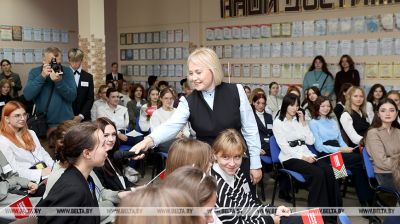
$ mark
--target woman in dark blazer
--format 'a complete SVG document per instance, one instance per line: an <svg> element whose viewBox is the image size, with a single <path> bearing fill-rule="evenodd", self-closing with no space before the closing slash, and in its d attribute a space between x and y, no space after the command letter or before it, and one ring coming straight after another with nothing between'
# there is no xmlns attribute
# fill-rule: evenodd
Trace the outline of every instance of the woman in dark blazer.
<svg viewBox="0 0 400 224"><path fill-rule="evenodd" d="M267 113L266 114L265 108L267 103L265 94L256 94L252 99L252 106L260 136L261 147L266 153L266 155L271 156L269 149L269 139L273 134L272 129L273 119L271 114Z"/></svg>
<svg viewBox="0 0 400 224"><path fill-rule="evenodd" d="M46 198L39 202L38 207L46 207L50 208L57 207L88 207L95 208L99 206L96 198L96 187L92 179L89 174L96 167L103 166L107 156L108 147L104 144L105 140L102 130L98 129L97 125L89 123L81 123L76 126L71 128L66 134L64 138L64 147L61 151L62 160L68 161L69 166L54 185ZM73 214L61 216L46 216L45 213L38 217L38 223L55 223L59 224L66 223L71 224L75 223L96 224L100 223L99 210L91 209L90 213L94 216L73 216ZM86 208L84 211L88 211Z"/></svg>

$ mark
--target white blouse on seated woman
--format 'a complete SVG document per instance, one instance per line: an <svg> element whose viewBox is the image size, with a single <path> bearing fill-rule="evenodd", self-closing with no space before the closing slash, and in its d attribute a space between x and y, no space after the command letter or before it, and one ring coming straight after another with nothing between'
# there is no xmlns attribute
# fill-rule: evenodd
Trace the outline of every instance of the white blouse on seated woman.
<svg viewBox="0 0 400 224"><path fill-rule="evenodd" d="M39 140L36 135L34 131L30 130L29 129L29 133L32 137L34 141L36 147L33 151L25 150L27 149L17 147L16 145L7 138L3 136L0 136L0 149L13 169L18 172L20 177L23 177L35 182L38 183L40 182L42 175L42 169L29 169L35 164L39 162L44 162L47 167L52 167L54 163L53 159L50 156L47 152L41 145Z"/></svg>

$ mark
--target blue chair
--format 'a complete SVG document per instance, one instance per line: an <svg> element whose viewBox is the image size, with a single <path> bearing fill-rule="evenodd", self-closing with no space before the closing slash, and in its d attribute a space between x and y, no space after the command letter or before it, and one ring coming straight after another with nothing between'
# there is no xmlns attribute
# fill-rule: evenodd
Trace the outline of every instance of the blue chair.
<svg viewBox="0 0 400 224"><path fill-rule="evenodd" d="M160 156L162 160L162 162L163 170L165 168L166 160L168 157L168 153L159 151L159 152L156 153L156 155ZM156 168L156 164L153 164L152 175L152 180L155 176Z"/></svg>
<svg viewBox="0 0 400 224"><path fill-rule="evenodd" d="M373 165L371 159L365 147L364 147L362 151L362 154L364 165L368 179L369 184L370 186L374 191L373 204L375 204L377 195L377 193L384 192L388 193L396 197L398 203L400 203L400 196L399 192L396 191L379 185L376 180Z"/></svg>
<svg viewBox="0 0 400 224"><path fill-rule="evenodd" d="M295 180L301 183L305 183L306 181L303 175L297 172L283 168L278 168L280 164L279 157L280 152L281 150L279 146L276 141L275 136L272 136L269 141L270 147L271 157L274 169L278 176L280 172L281 173L288 176L289 179L291 184L293 203L293 207L296 207L294 180ZM272 200L271 204L273 205L275 199L278 181L275 181L273 193Z"/></svg>
<svg viewBox="0 0 400 224"><path fill-rule="evenodd" d="M272 160L273 159L269 156L263 155L265 156L260 156L261 162L262 164L269 165L273 165ZM265 200L265 192L263 179L262 178L260 182L259 182L261 190L261 197L264 202Z"/></svg>
<svg viewBox="0 0 400 224"><path fill-rule="evenodd" d="M349 218L346 214L342 212L343 213L340 213L338 217L339 221L339 224L352 224L351 220Z"/></svg>

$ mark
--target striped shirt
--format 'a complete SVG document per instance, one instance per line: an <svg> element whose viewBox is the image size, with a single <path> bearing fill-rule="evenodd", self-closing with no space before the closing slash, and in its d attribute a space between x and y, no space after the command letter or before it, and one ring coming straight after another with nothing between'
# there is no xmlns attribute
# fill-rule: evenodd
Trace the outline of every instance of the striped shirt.
<svg viewBox="0 0 400 224"><path fill-rule="evenodd" d="M239 168L234 177L233 187L231 187L221 174L222 171L216 163L212 169L211 174L217 179L218 193L217 191L218 197L215 212L222 223L234 223L238 224L243 223L260 223L273 224L274 222L271 216L267 212L268 205L266 206L253 199L250 192L249 184L241 170ZM224 210L229 208L235 210Z"/></svg>

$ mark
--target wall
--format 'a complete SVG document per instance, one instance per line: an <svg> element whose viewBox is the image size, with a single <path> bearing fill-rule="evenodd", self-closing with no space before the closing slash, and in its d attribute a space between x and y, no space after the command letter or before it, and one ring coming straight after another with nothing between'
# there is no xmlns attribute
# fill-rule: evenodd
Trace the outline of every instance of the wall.
<svg viewBox="0 0 400 224"><path fill-rule="evenodd" d="M69 34L69 43L65 44L57 43L56 46L63 49L67 49L78 46L78 21L77 0L59 0L55 1L47 0L2 0L0 10L0 25L10 25L27 26L41 28L54 28L68 30ZM3 49L7 47L14 48L45 48L52 45L51 43L14 41L0 41L0 45ZM38 65L32 64L13 64L13 71L20 74L23 87L26 83L27 77L29 70Z"/></svg>
<svg viewBox="0 0 400 224"><path fill-rule="evenodd" d="M115 0L104 0L105 28L105 36L106 58L106 73L110 73L111 71L111 63L114 62L118 61L118 38L119 36L117 30L117 1Z"/></svg>
<svg viewBox="0 0 400 224"><path fill-rule="evenodd" d="M395 37L399 37L400 31L396 30L389 32L345 34L333 36L316 36L295 38L291 37L288 38L284 37L261 39L206 41L205 28L212 27L240 25L267 24L311 20L360 16L375 15L400 12L400 4L390 5L350 7L311 11L278 13L274 14L223 19L220 17L220 0L175 0L171 1L157 0L132 0L120 0L118 3L118 33L127 33L148 32L172 29L183 29L189 33L189 37L188 46L214 46L241 44L258 44L262 42L282 42L330 40L339 40L348 39L352 40L361 39ZM290 58L279 57L277 58L237 59L221 59L222 63L251 64L267 64L290 63L302 64L311 63L313 57ZM301 76L295 79L291 78L259 78L233 77L232 82L267 84L273 80L286 84L300 84L302 80ZM376 56L365 56L353 57L356 63L361 63L388 62L390 63L398 61L398 55L392 55L384 56L378 55ZM381 82L385 85L391 85L400 86L398 78L370 78L364 80L364 84L370 85L377 82ZM167 47L174 47L174 45L156 44L140 45L119 45L119 49L133 49ZM138 61L120 61L124 66L135 65L150 64L151 62L144 60ZM334 57L326 57L328 63L332 64L336 64L341 56ZM147 77L138 76L133 76L128 78L137 81L145 81ZM182 77L161 77L162 79L170 81L178 81ZM164 60L152 62L156 64L170 63ZM280 9L282 10L286 1L280 0ZM345 1L347 5L351 1Z"/></svg>

